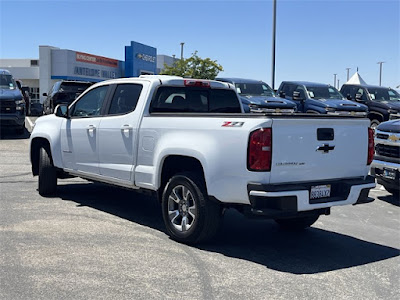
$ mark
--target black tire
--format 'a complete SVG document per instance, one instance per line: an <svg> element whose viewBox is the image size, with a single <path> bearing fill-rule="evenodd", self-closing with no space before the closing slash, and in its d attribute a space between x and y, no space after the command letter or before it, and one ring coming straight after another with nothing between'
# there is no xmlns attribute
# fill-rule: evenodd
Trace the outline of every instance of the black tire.
<svg viewBox="0 0 400 300"><path fill-rule="evenodd" d="M375 119L371 120L370 126L373 130L374 129L382 122L378 121L380 120Z"/></svg>
<svg viewBox="0 0 400 300"><path fill-rule="evenodd" d="M16 129L17 134L19 135L23 135L25 131L25 125L23 125L19 127Z"/></svg>
<svg viewBox="0 0 400 300"><path fill-rule="evenodd" d="M175 174L169 181L165 187L162 197L162 210L164 222L167 230L167 234L173 239L179 242L189 244L193 244L207 241L213 238L217 234L222 222L222 211L221 206L218 202L209 200L206 190L204 180L195 173L189 172ZM175 211L175 215L171 214ZM187 220L184 222L184 217Z"/></svg>
<svg viewBox="0 0 400 300"><path fill-rule="evenodd" d="M47 196L55 194L57 187L57 174L56 169L53 164L51 157L50 152L47 148L42 147L40 150L39 163L39 171L38 188L39 194L43 196Z"/></svg>
<svg viewBox="0 0 400 300"><path fill-rule="evenodd" d="M397 189L384 186L385 189L391 194L392 194L395 199L399 199L400 195L400 191Z"/></svg>
<svg viewBox="0 0 400 300"><path fill-rule="evenodd" d="M278 223L281 228L287 230L302 230L308 227L309 227L317 221L319 217L319 215L310 215L312 216L307 216L299 217L284 219L275 219L275 222Z"/></svg>

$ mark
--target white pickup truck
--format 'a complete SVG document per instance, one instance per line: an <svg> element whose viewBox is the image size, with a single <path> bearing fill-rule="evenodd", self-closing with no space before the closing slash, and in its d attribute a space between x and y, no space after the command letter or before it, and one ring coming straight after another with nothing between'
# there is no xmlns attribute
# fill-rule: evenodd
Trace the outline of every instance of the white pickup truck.
<svg viewBox="0 0 400 300"><path fill-rule="evenodd" d="M58 178L74 176L127 188L153 190L160 200L167 232L175 240L186 243L195 243L207 240L217 233L225 208L235 208L244 213L272 218L282 227L295 229L304 228L313 224L321 214L329 214L332 206L366 203L374 200L368 197L369 190L375 186L375 181L368 173L374 152L373 131L368 128L369 120L362 118L299 114L245 114L233 86L224 82L187 79L170 76L145 75L140 77L111 80L98 83L88 89L68 107L61 105L57 107L55 114L38 118L31 136L30 153L33 175L39 175L38 190L44 196L56 193Z"/></svg>

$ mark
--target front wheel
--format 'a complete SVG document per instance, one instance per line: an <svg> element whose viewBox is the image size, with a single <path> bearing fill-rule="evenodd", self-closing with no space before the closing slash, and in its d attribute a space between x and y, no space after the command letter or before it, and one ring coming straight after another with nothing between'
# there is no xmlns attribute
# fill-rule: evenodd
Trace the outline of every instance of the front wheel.
<svg viewBox="0 0 400 300"><path fill-rule="evenodd" d="M53 164L49 150L43 147L40 149L39 164L39 171L38 188L39 194L43 196L47 196L51 195L55 193L57 188L57 174L56 169Z"/></svg>
<svg viewBox="0 0 400 300"><path fill-rule="evenodd" d="M173 239L179 242L190 244L202 242L209 240L216 235L221 225L222 221L221 205L209 199L206 190L204 180L195 173L190 172L186 172L175 175L170 179L165 188L162 197L162 207L164 223L165 223L168 235Z"/></svg>
<svg viewBox="0 0 400 300"><path fill-rule="evenodd" d="M313 224L318 220L319 216L320 215L313 215L311 216L307 216L299 217L284 219L275 219L275 222L279 224L281 228L285 229L286 230L301 230L311 226Z"/></svg>

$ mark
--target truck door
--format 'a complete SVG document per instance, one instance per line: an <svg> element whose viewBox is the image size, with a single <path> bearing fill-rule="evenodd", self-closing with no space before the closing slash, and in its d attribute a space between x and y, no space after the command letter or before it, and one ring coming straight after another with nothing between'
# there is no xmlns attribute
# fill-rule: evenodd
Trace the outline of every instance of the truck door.
<svg viewBox="0 0 400 300"><path fill-rule="evenodd" d="M146 94L142 91L148 91L147 87L150 83L144 82L142 83L125 83L114 86L115 89L110 101L106 110L106 114L102 119L99 128L99 162L100 174L111 179L115 179L127 181L131 181L131 174L134 167L137 154L137 137L138 129L143 107L138 107L138 104L144 106Z"/></svg>
<svg viewBox="0 0 400 300"><path fill-rule="evenodd" d="M98 161L98 130L101 118L100 116L103 105L109 86L104 85L91 90L81 97L70 110L70 118L64 121L61 128L61 143L63 164L65 168L92 174L99 174Z"/></svg>

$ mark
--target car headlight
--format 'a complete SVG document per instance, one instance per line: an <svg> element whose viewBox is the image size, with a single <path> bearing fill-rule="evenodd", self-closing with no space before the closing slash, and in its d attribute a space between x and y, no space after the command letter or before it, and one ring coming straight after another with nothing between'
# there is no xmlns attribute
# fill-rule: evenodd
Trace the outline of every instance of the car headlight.
<svg viewBox="0 0 400 300"><path fill-rule="evenodd" d="M325 107L325 110L328 112L334 112L337 110L335 108L329 107Z"/></svg>
<svg viewBox="0 0 400 300"><path fill-rule="evenodd" d="M21 100L15 100L15 104L18 106L26 103L25 102L23 99L19 99Z"/></svg>
<svg viewBox="0 0 400 300"><path fill-rule="evenodd" d="M388 112L390 114L398 114L398 111L393 109L389 109Z"/></svg>

